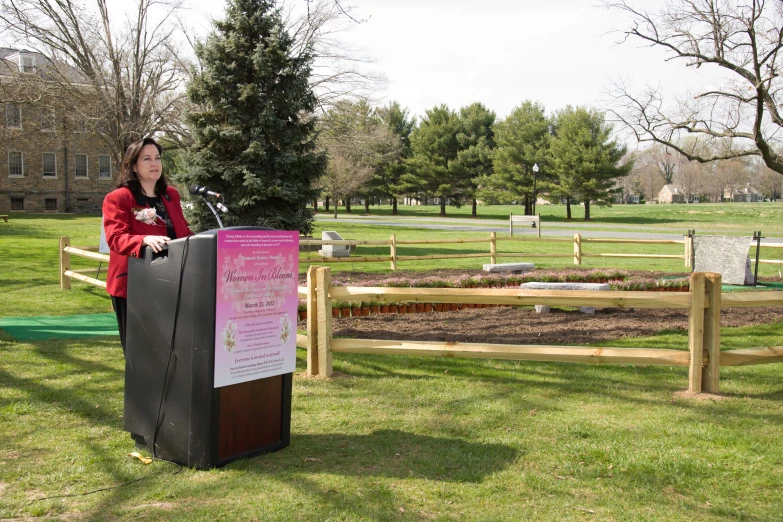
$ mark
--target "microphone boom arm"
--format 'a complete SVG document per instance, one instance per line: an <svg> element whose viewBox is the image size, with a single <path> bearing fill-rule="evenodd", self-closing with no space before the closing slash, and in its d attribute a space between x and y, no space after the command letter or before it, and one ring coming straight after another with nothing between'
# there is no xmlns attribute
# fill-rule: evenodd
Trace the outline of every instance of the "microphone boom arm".
<svg viewBox="0 0 783 522"><path fill-rule="evenodd" d="M218 213L213 206L206 198L207 197L201 196L208 207L212 212L216 219L220 228L224 228L224 227Z"/></svg>

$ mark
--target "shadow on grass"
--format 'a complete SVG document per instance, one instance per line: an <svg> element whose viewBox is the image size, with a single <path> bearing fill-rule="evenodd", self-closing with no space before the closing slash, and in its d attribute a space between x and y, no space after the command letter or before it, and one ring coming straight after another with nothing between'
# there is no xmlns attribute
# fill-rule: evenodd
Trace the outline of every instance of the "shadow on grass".
<svg viewBox="0 0 783 522"><path fill-rule="evenodd" d="M302 434L292 433L290 446L280 454L288 471L295 472L334 474L349 476L399 478L423 478L428 480L479 483L486 477L503 469L524 453L517 448L502 444L473 441L449 437L421 435L394 429L385 429L366 434L325 433L321 434ZM244 469L258 473L278 474L279 469L258 469L258 460L251 459L230 464L227 468Z"/></svg>

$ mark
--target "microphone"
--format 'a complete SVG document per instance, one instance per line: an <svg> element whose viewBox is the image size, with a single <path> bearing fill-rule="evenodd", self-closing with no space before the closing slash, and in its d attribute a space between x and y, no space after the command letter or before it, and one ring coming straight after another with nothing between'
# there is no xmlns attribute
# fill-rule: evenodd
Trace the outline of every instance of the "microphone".
<svg viewBox="0 0 783 522"><path fill-rule="evenodd" d="M206 197L207 196L221 197L221 194L210 190L203 186L194 184L189 186L189 190L190 194L194 195L198 195Z"/></svg>

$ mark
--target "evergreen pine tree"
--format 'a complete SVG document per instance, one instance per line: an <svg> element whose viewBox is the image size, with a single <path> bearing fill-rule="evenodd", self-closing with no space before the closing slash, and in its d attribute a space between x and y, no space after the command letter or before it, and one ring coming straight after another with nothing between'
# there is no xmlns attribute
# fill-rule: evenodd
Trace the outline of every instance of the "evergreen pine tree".
<svg viewBox="0 0 783 522"><path fill-rule="evenodd" d="M204 185L223 195L230 210L222 219L226 225L253 225L311 233L313 212L305 206L317 196L312 184L324 173L326 158L316 149L313 110L317 100L308 83L312 59L306 52L296 57L291 36L284 29L279 8L272 0L229 0L224 20L214 22L214 30L203 44L197 45L196 52L202 67L188 87L188 94L195 107L188 119L192 129L194 144L190 149L188 173L178 177L182 181ZM197 203L189 214L192 227L201 230L214 227L214 219L204 205Z"/></svg>

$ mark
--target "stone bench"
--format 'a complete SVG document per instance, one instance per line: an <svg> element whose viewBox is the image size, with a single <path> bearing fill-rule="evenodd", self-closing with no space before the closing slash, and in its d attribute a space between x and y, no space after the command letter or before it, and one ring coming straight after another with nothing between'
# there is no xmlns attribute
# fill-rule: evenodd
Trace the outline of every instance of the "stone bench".
<svg viewBox="0 0 783 522"><path fill-rule="evenodd" d="M533 263L502 263L498 264L483 264L483 271L491 273L510 273L514 274L525 273L534 270L535 266Z"/></svg>
<svg viewBox="0 0 783 522"><path fill-rule="evenodd" d="M354 250L355 246L333 245L322 245L322 247L318 254L323 257L329 257L333 258L342 257L349 257L351 252ZM323 231L321 239L324 240L345 240L335 231Z"/></svg>
<svg viewBox="0 0 783 522"><path fill-rule="evenodd" d="M519 288L535 290L580 290L609 291L611 285L603 283L590 283L568 282L563 283L549 282L530 282L521 284ZM535 305L535 309L537 313L550 313L550 306L546 305ZM579 309L581 313L595 314L595 307L589 306L580 306Z"/></svg>
<svg viewBox="0 0 783 522"><path fill-rule="evenodd" d="M7 223L9 219L8 215L0 215L0 219Z"/></svg>

